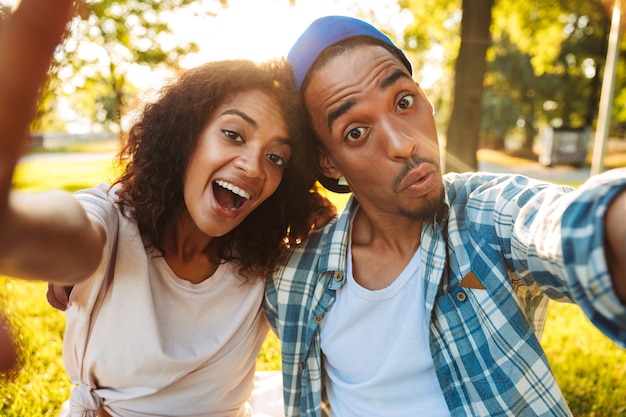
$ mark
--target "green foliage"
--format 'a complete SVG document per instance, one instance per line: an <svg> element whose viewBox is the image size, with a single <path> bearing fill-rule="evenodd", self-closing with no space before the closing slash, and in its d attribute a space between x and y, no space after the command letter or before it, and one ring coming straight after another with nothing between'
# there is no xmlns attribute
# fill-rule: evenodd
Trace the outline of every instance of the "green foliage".
<svg viewBox="0 0 626 417"><path fill-rule="evenodd" d="M601 0L548 0L540 2L529 0L496 0L492 9L493 18L491 28L492 45L487 55L488 67L485 77L481 130L482 144L491 144L496 138L500 140L517 127L518 121L523 121L526 139L525 148L531 148L540 125L593 126L597 115L599 96L603 74L612 3ZM405 29L405 47L411 51L417 66L427 63L428 49L434 46L442 47L444 56L442 60L449 74L459 51L459 16L464 3L454 0L398 0L399 5L410 10L415 17L414 23ZM623 136L626 125L626 92L626 63L622 58L618 63L611 135ZM447 77L443 79L434 95L436 104L448 105L452 84ZM437 108L438 114L450 114L447 108ZM438 120L438 125L447 125L449 120ZM622 39L622 50L626 49L626 40ZM465 84L455 88L467 89Z"/></svg>
<svg viewBox="0 0 626 417"><path fill-rule="evenodd" d="M125 108L128 98L136 93L127 78L128 72L132 65L145 65L153 68L159 66L175 67L182 56L188 53L198 51L198 46L194 43L177 42L166 50L163 40L172 33L167 21L173 12L192 4L196 0L152 0L139 2L132 0L105 0L84 2L73 30L72 36L89 45L89 51L79 43L69 56L72 67L86 81L79 89L96 99L91 120L97 123L111 122L119 124L121 116L120 111Z"/></svg>
<svg viewBox="0 0 626 417"><path fill-rule="evenodd" d="M178 44L164 50L162 39L170 30L167 20L174 12L192 4L198 0L145 0L140 2L133 0L91 0L84 3L80 12L80 20L77 25L77 34L92 43L94 47L102 48L113 63L120 64L122 60L153 65L164 63L170 65L176 64L179 58L186 53L197 50L197 45L190 43ZM90 62L88 59L78 58L77 63Z"/></svg>
<svg viewBox="0 0 626 417"><path fill-rule="evenodd" d="M176 39L168 22L174 14L195 4L200 4L199 0L87 0L82 3L77 17L73 21L67 38L57 54L48 88L44 92L41 108L42 114L54 108L58 97L67 97L74 110L95 124L100 125L111 131L120 131L122 111L137 91L128 78L130 70L139 66L154 70L158 68L174 69L185 55L199 51L197 43ZM224 7L228 4L226 0L214 1Z"/></svg>
<svg viewBox="0 0 626 417"><path fill-rule="evenodd" d="M404 31L403 46L414 66L415 77L419 82L421 69L431 66L441 69L441 80L427 90L429 98L435 106L436 110L435 116L437 125L441 131L446 131L450 111L449 106L452 100L454 72L454 68L460 45L461 0L398 0L399 7L410 11L414 17L413 22L406 27Z"/></svg>
<svg viewBox="0 0 626 417"><path fill-rule="evenodd" d="M461 17L461 1L457 0L398 0L399 7L410 11L414 17L413 23L406 27L404 37L404 49L413 55L414 62L418 68L424 64L425 54L435 46L440 46L444 49L443 62L445 67L452 68L460 45L460 37L459 37Z"/></svg>
<svg viewBox="0 0 626 417"><path fill-rule="evenodd" d="M492 94L504 100L513 99L518 103L517 118L525 121L526 137L525 149L531 149L538 125L555 124L575 127L592 126L596 116L601 82L600 70L605 60L607 35L610 23L602 3L598 0L581 3L571 0L551 0L543 3L507 0L500 0L494 10L494 24L492 30L493 43L489 56L489 74L486 81ZM483 125L497 124L487 106L498 106L498 102L492 98L489 102L483 102L487 109L483 118ZM509 120L509 130L515 126L514 120Z"/></svg>
<svg viewBox="0 0 626 417"><path fill-rule="evenodd" d="M533 63L533 67L540 73L550 66L559 53L562 40L563 24L561 17L563 12L558 0L545 0L541 2L537 2L530 0L498 0L493 10L493 20L492 33L496 36L501 33L508 32L512 41L521 51L529 54Z"/></svg>

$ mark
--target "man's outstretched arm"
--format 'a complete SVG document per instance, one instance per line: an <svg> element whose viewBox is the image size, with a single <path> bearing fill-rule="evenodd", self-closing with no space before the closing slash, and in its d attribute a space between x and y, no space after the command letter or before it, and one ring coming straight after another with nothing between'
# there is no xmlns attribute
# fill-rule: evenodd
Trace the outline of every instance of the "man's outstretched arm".
<svg viewBox="0 0 626 417"><path fill-rule="evenodd" d="M606 239L605 248L608 266L616 294L626 306L626 191L622 191L612 202L609 206L606 213L604 226Z"/></svg>

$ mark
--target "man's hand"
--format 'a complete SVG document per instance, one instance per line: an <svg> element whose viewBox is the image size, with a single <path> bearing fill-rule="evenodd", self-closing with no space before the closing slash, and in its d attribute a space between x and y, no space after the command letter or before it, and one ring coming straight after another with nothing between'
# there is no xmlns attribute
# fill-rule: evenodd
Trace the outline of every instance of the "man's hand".
<svg viewBox="0 0 626 417"><path fill-rule="evenodd" d="M609 206L605 215L605 250L609 271L611 275L615 292L626 306L626 189L613 200Z"/></svg>

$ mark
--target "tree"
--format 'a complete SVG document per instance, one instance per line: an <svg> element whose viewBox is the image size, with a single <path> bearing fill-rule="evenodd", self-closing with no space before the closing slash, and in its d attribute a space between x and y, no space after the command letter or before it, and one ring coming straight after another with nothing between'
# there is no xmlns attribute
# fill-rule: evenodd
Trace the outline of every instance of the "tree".
<svg viewBox="0 0 626 417"><path fill-rule="evenodd" d="M530 60L530 56L521 52L510 40L511 39L505 32L501 37L494 39L492 46L488 52L487 65L482 103L483 111L480 130L481 138L481 147L489 147L494 149L505 150L505 138L512 128L520 124L520 120L527 122L531 117L526 113L535 111L522 104L532 95L530 88L535 85L537 78L534 73Z"/></svg>
<svg viewBox="0 0 626 417"><path fill-rule="evenodd" d="M476 170L477 166L476 150L478 146L482 109L483 80L486 66L485 61L486 52L490 42L491 9L493 4L493 0L463 0L463 15L461 25L461 43L455 69L455 83L453 105L446 137L446 172Z"/></svg>
<svg viewBox="0 0 626 417"><path fill-rule="evenodd" d="M409 9L415 17L414 24L406 28L405 35L405 48L415 54L419 59L423 59L425 52L433 45L439 45L443 50L445 66L454 66L454 89L448 93L452 95L452 110L447 124L446 145L446 171L467 170L476 170L477 166L476 154L481 118L481 106L485 65L485 55L490 42L491 11L494 0L464 0L460 3L456 0L398 0L400 7ZM459 39L459 26L461 35ZM424 61L418 61L418 65Z"/></svg>
<svg viewBox="0 0 626 417"><path fill-rule="evenodd" d="M490 78L497 80L490 87L517 99L521 105L518 117L524 121L525 138L522 150L530 156L539 124L562 125L572 127L591 126L597 113L598 96L601 83L600 73L604 60L609 20L600 0L583 2L572 0L547 0L541 3L517 0L500 0L494 9L494 21L492 29L493 45L490 55L490 73L497 73Z"/></svg>
<svg viewBox="0 0 626 417"><path fill-rule="evenodd" d="M86 113L94 123L107 126L108 130L121 131L121 110L128 104L128 100L136 91L128 79L128 72L135 66L146 66L150 68L166 67L175 68L182 57L199 49L194 42L169 42L171 46L166 46L173 35L167 21L173 13L198 2L198 0L87 0L82 3L78 17L73 22L70 35L59 54L60 67L59 76L66 94L70 94L75 98L82 95L91 99L77 98L84 103L92 102L93 106L84 106L79 109ZM62 84L57 82L54 86L54 94L58 95ZM228 3L224 0L215 3L224 6ZM100 93L94 96L95 91Z"/></svg>
<svg viewBox="0 0 626 417"><path fill-rule="evenodd" d="M502 141L509 131L519 125L524 126L524 148L531 151L539 124L559 121L570 126L590 125L595 119L608 31L608 16L602 0L545 0L541 2L526 0L465 0L461 3L457 0L398 0L399 6L410 9L416 22L405 30L405 48L413 53L411 57L418 67L423 63L424 51L434 45L442 48L447 70L454 73L455 83L442 82L444 89L453 84L454 91L440 91L445 97L440 101L446 103L445 94L452 96L450 116L444 124L446 131L447 171L477 169L476 152L481 133L486 133ZM617 93L613 111L617 121L626 122L626 111L623 111L626 95ZM626 76L618 74L617 91L626 83ZM487 83L484 98L481 79ZM484 56L489 64L485 73L480 75L485 68ZM455 44L454 39L461 39L461 45ZM626 66L622 61L620 68Z"/></svg>
<svg viewBox="0 0 626 417"><path fill-rule="evenodd" d="M403 48L408 54L414 65L414 76L419 83L421 79L421 70L430 66L437 67L441 74L436 84L425 88L436 109L435 118L439 130L445 130L449 119L449 106L453 89L454 65L460 45L459 28L462 16L460 0L399 0L398 4L403 9L409 10L413 16L413 23L407 26L404 31Z"/></svg>

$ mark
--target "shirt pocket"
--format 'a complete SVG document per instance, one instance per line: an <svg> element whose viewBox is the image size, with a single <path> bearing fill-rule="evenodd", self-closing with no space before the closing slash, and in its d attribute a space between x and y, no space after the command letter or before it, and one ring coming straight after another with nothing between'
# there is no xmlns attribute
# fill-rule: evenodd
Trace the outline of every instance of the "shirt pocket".
<svg viewBox="0 0 626 417"><path fill-rule="evenodd" d="M457 286L439 297L436 304L431 325L435 342L434 350L441 349L434 356L441 355L441 361L449 366L449 372L454 373L453 379L463 382L481 383L479 382L494 383L516 380L515 374L523 372L523 365L519 367L519 350L526 345L525 340L532 332L513 297L503 298L499 304L487 290L463 288Z"/></svg>

